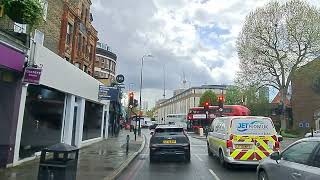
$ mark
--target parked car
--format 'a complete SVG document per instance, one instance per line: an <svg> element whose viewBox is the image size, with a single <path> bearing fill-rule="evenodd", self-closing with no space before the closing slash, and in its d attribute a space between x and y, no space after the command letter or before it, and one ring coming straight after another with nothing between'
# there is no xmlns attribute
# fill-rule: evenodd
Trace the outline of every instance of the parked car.
<svg viewBox="0 0 320 180"><path fill-rule="evenodd" d="M320 130L316 130L315 132L314 130L313 136L316 137L320 137ZM307 134L306 132L305 137L312 137L312 133L310 132L308 133Z"/></svg>
<svg viewBox="0 0 320 180"><path fill-rule="evenodd" d="M162 158L162 157L166 157L170 156L175 158L182 157L186 162L190 162L190 141L183 128L173 125L158 125L155 129L150 139L150 146L149 144L150 152L150 161L151 163Z"/></svg>
<svg viewBox="0 0 320 180"><path fill-rule="evenodd" d="M255 116L230 116L226 117L219 117L213 120L212 124L209 128L209 132L207 136L207 144L208 152L209 156L217 156L221 165L227 167L232 164L257 165L259 164L259 160L266 158L271 153L280 149L280 142L283 138L278 136L271 119L267 117Z"/></svg>
<svg viewBox="0 0 320 180"><path fill-rule="evenodd" d="M257 172L258 180L320 180L320 137L312 137L310 138L306 138L299 140L292 144L288 147L281 153L279 152L275 152L268 157L261 161L257 168Z"/></svg>

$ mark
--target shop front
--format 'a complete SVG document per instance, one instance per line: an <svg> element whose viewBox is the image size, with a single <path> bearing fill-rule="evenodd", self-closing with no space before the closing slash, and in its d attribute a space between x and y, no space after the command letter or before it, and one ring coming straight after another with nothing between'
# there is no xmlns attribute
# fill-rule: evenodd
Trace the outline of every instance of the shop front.
<svg viewBox="0 0 320 180"><path fill-rule="evenodd" d="M36 45L34 59L31 60L36 66L41 67L41 74L39 82L34 84L27 84L22 87L21 99L19 113L15 145L14 160L13 166L37 157L42 149L51 145L61 142L75 146L80 148L107 137L108 115L109 101L98 99L98 93L100 82L79 69L44 47Z"/></svg>
<svg viewBox="0 0 320 180"><path fill-rule="evenodd" d="M23 69L24 67L26 50L20 46L14 46L17 45L13 43L9 44L5 42L0 41L0 125L0 130L1 134L0 139L0 168L6 167L6 165L13 162L14 149L15 143L15 138L16 129L18 118L19 106L22 86L21 81L23 74Z"/></svg>

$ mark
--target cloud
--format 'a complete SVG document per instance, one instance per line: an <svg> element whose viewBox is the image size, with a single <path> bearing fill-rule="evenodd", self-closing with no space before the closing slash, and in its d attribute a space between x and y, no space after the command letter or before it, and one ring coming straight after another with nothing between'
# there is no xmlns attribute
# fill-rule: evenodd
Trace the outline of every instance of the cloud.
<svg viewBox="0 0 320 180"><path fill-rule="evenodd" d="M141 58L145 54L152 54L155 58L145 60L143 72L144 92L149 95L144 97L150 101L149 104L154 103L155 99L160 99L163 92L163 79L166 78L166 88L170 91L183 87L182 82L184 76L188 81L187 86L198 86L204 84L232 84L235 74L238 69L239 59L238 61L235 45L235 41L244 21L246 15L252 10L269 2L268 0L232 0L226 1L206 0L98 0L93 0L92 11L94 18L94 25L98 31L100 41L107 43L118 56L117 73L126 75L126 84L134 83L134 89L137 91L139 87ZM319 0L309 0L315 4ZM164 77L164 67L166 74Z"/></svg>

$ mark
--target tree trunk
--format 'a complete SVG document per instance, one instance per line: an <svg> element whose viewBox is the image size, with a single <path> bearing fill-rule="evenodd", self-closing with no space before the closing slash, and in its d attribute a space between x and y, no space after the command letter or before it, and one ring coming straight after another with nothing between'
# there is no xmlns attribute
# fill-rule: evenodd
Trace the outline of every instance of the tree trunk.
<svg viewBox="0 0 320 180"><path fill-rule="evenodd" d="M286 89L284 88L282 88L280 92L281 94L281 104L282 108L280 120L281 120L281 128L282 130L286 130L287 128L286 112Z"/></svg>

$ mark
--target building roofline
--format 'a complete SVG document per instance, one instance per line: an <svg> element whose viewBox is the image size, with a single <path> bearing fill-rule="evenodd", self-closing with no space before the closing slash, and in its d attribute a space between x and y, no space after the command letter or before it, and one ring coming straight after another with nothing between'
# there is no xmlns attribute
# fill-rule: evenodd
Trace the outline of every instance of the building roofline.
<svg viewBox="0 0 320 180"><path fill-rule="evenodd" d="M185 93L186 92L187 92L194 89L220 89L224 90L229 86L227 85L201 85L203 86L199 86L191 87L176 95L158 104L161 106L163 104L165 104L172 99L173 99L178 96Z"/></svg>

